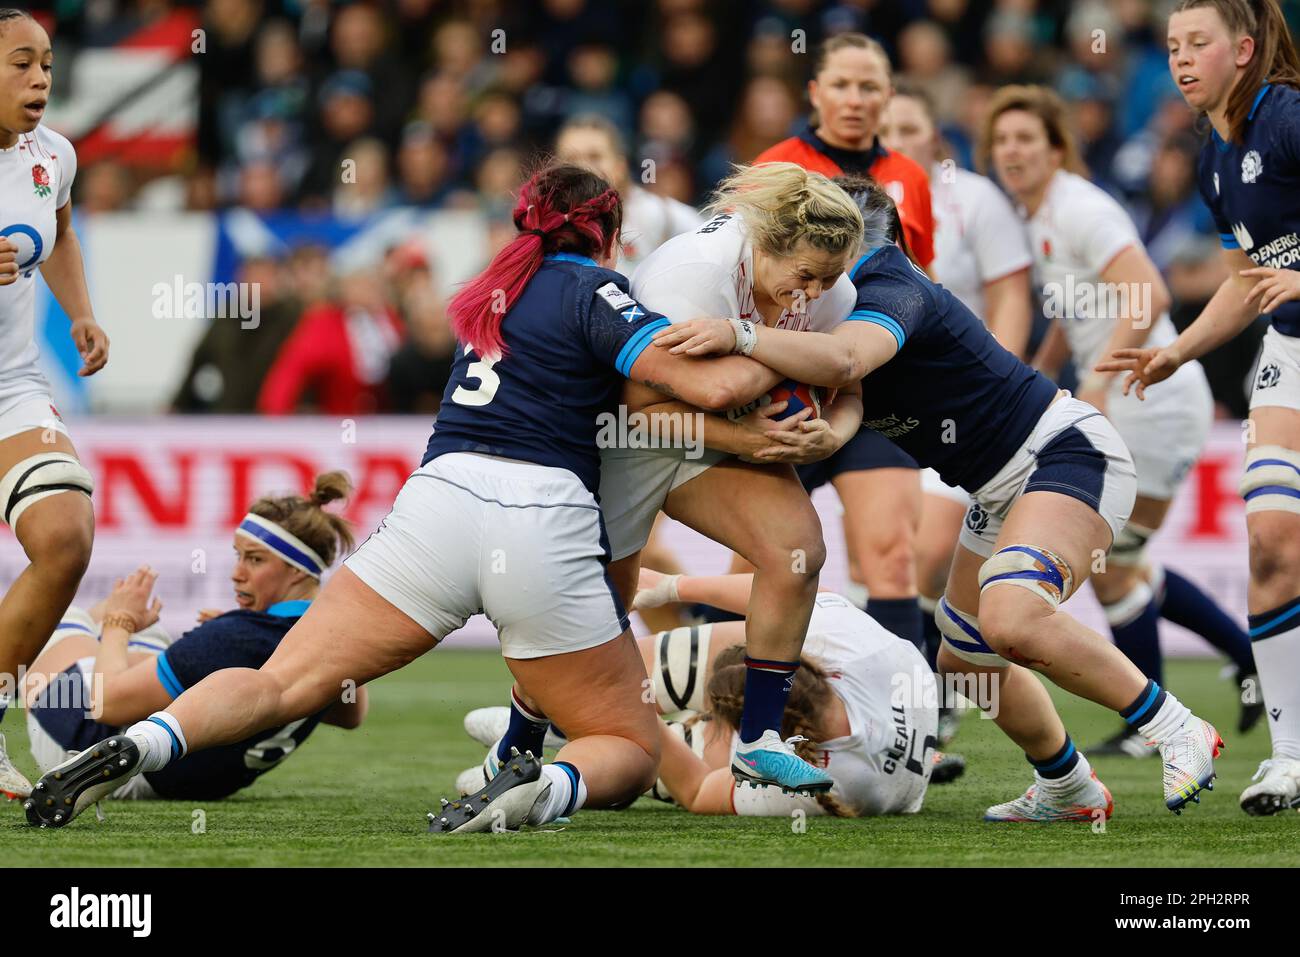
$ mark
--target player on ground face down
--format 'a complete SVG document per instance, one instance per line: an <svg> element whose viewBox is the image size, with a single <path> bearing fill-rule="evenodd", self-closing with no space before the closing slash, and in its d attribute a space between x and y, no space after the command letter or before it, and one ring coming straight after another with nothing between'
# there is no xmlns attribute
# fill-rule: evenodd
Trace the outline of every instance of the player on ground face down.
<svg viewBox="0 0 1300 957"><path fill-rule="evenodd" d="M8 676L7 690L20 668L29 665L53 632L73 598L90 559L94 524L91 474L80 464L66 427L52 402L50 386L38 368L38 348L33 340L37 269L71 321L71 335L85 363L78 374L91 376L107 363L108 339L93 317L79 244L72 226L71 188L76 171L76 157L70 141L40 125L51 90L52 56L49 36L26 12L0 7L0 510L0 519L10 526L30 561L0 602L0 675ZM0 792L25 798L31 786L10 762L0 735ZM0 693L0 719L10 703L6 693Z"/></svg>
<svg viewBox="0 0 1300 957"><path fill-rule="evenodd" d="M835 781L829 792L813 796L795 795L772 786L740 787L730 770L744 698L744 623L728 622L682 627L637 639L654 688L656 705L661 715L688 716L707 711L706 720L692 723L674 720L662 726L663 761L653 797L669 798L694 813L787 816L794 810L850 817L918 811L928 782L955 779L965 767L957 756L935 757L934 746L938 695L933 673L915 647L882 627L844 597L824 591L817 595L801 660L783 718L783 734L805 738L795 746L805 759L827 771ZM742 614L751 598L752 575L706 576L664 575L643 567L634 606L638 612L678 601L700 602ZM510 708L478 708L465 716L465 730L479 742L493 747L506 730ZM477 789L496 766L490 755L485 765L465 771L457 783L462 794ZM534 722L532 748L560 746L563 737L542 718Z"/></svg>
<svg viewBox="0 0 1300 957"><path fill-rule="evenodd" d="M502 775L472 800L431 815L431 828L441 832L545 822L582 806L619 804L645 791L656 778L659 748L655 713L640 697L645 671L606 571L607 542L596 494L600 466L597 439L603 417L613 414L625 377L662 386L696 405L723 410L751 401L767 389L765 369L739 357L705 364L646 348L654 331L669 323L628 296L625 278L601 265L614 261L621 209L617 194L596 173L555 163L536 172L522 187L513 217L519 233L451 302L451 314L461 345L423 464L408 479L378 530L344 563L261 669L229 669L212 673L161 711L44 775L45 795L74 804L61 822L37 804L33 823L61 826L98 796L137 774L160 771L176 759L317 713L345 690L404 666L483 610L498 628L503 655L519 683L571 736L556 763L543 768L529 755L513 757Z"/></svg>
<svg viewBox="0 0 1300 957"><path fill-rule="evenodd" d="M1116 644L1152 681L1164 681L1157 622L1163 617L1199 634L1233 661L1244 692L1256 688L1255 668L1248 638L1207 593L1172 569L1162 569L1145 558L1146 544L1161 526L1178 488L1202 452L1213 417L1213 399L1200 363L1189 362L1145 403L1125 393L1116 373L1091 371L1098 361L1117 349L1172 342L1177 335L1168 315L1169 293L1126 212L1114 199L1075 171L1082 168L1065 119L1065 105L1054 92L1042 87L1009 86L997 91L985 120L983 152L1020 205L1029 233L1036 283L1055 322L1034 363L1052 376L1069 357L1080 371L1079 399L1106 413L1130 451L1137 473L1137 496L1130 519L1117 538L1100 573L1095 568L1091 583L1105 613ZM1143 757L1154 753L1135 729L1127 725L1094 752ZM1238 730L1247 731L1262 714L1262 705L1244 703Z"/></svg>
<svg viewBox="0 0 1300 957"><path fill-rule="evenodd" d="M1213 782L1213 757L1221 744L1217 731L1142 673L1110 643L1058 608L1088 575L1097 555L1104 555L1126 522L1137 490L1132 460L1112 425L1094 408L1069 396L1002 348L970 310L917 269L895 242L900 233L893 203L879 187L864 181L843 184L864 207L866 252L849 271L859 293L853 314L832 333L798 336L766 327L740 345L729 320L696 320L657 332L656 345L687 354L747 353L793 378L835 387L862 377L864 421L885 431L922 465L936 468L946 483L971 490L973 499L939 613L941 672L992 673L998 689L997 723L1026 753L1035 770L1035 782L1022 797L989 809L985 819L1025 821L1086 820L1110 811L1110 797L1068 737L1045 689L1026 668L1039 671L1064 689L1114 710L1161 748L1166 806L1176 812Z"/></svg>
<svg viewBox="0 0 1300 957"><path fill-rule="evenodd" d="M340 552L352 548L349 524L321 507L348 494L351 486L343 472L318 475L311 496L267 496L253 503L234 535L236 562L231 576L237 610L200 612L200 624L174 640L156 624L161 603L149 600L157 574L144 567L118 583L111 595L88 610L71 607L32 667L26 696L28 733L34 758L44 772L159 709L209 674L227 667L260 668L318 593L321 574ZM160 770L130 778L111 797L219 800L247 786L299 748L320 722L347 728L359 727L367 710L366 688L359 688L316 713L233 743L178 760ZM41 803L44 791L38 790L30 800Z"/></svg>
<svg viewBox="0 0 1300 957"><path fill-rule="evenodd" d="M1242 483L1250 548L1249 620L1251 640L1267 711L1273 750L1239 800L1244 811L1260 816L1300 805L1300 560L1300 251L1300 58L1276 0L1182 0L1168 22L1169 69L1188 105L1208 117L1212 132L1201 154L1198 170L1201 195L1216 219L1230 273L1201 314L1174 342L1154 348L1120 350L1098 370L1130 372L1123 386L1154 402L1180 367L1234 337L1261 313L1271 318L1251 399L1249 443Z"/></svg>
<svg viewBox="0 0 1300 957"><path fill-rule="evenodd" d="M937 280L983 321L999 343L1024 360L1032 326L1030 283L1032 258L1013 206L994 182L945 159L932 102L920 88L900 83L889 102L880 133L884 145L912 159L929 172L934 221L934 259L930 270ZM941 639L933 617L948 577L951 562L970 497L964 490L947 487L932 468L921 471L923 499L916 544L917 585L921 604L927 656L934 661ZM940 715L940 743L955 729L947 708Z"/></svg>
<svg viewBox="0 0 1300 957"><path fill-rule="evenodd" d="M847 32L826 40L816 51L808 93L814 112L805 131L761 153L754 162L789 161L830 176L864 173L882 185L898 203L906 240L920 264L928 268L933 258L934 224L930 190L925 169L903 154L884 147L878 135L893 92L891 65L884 47L864 35ZM878 432L864 427L834 456L799 469L800 480L811 490L830 482L844 509L843 525L851 579L866 587L868 595L867 611L891 631L921 646L925 643L917 588L915 542L921 519L921 479L914 460Z"/></svg>

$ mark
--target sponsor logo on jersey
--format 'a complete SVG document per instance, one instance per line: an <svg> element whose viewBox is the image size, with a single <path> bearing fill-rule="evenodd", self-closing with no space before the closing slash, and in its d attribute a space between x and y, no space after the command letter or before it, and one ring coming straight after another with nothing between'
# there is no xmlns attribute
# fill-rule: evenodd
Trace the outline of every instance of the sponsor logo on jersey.
<svg viewBox="0 0 1300 957"><path fill-rule="evenodd" d="M1254 184L1262 172L1262 158L1256 150L1250 150L1243 156L1241 174L1242 182L1248 184Z"/></svg>
<svg viewBox="0 0 1300 957"><path fill-rule="evenodd" d="M1256 384L1256 390L1268 389L1274 387L1280 382L1281 372L1279 365L1275 363L1269 363L1261 368L1259 371Z"/></svg>
<svg viewBox="0 0 1300 957"><path fill-rule="evenodd" d="M610 281L597 289L597 294L606 300L615 310L620 311L636 304L633 298L614 283Z"/></svg>
<svg viewBox="0 0 1300 957"><path fill-rule="evenodd" d="M1300 235L1294 232L1279 237L1265 244L1252 248L1249 252L1250 258L1259 265L1271 268L1291 268L1300 262Z"/></svg>

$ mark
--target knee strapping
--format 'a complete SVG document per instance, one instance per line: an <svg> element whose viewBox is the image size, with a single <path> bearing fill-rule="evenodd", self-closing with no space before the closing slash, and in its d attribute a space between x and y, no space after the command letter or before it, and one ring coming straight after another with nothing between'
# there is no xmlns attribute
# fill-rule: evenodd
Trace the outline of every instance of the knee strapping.
<svg viewBox="0 0 1300 957"><path fill-rule="evenodd" d="M939 600L934 615L936 624L942 636L943 644L957 657L972 664L992 666L999 666L1007 663L985 641L980 631L977 618L951 606L945 597Z"/></svg>
<svg viewBox="0 0 1300 957"><path fill-rule="evenodd" d="M0 504L4 511L0 516L6 524L14 527L22 513L36 501L67 491L80 491L90 496L94 488L93 478L88 470L73 456L67 453L49 452L31 456L12 467L0 481Z"/></svg>
<svg viewBox="0 0 1300 957"><path fill-rule="evenodd" d="M1245 500L1247 513L1272 510L1300 513L1300 453L1281 446L1256 446L1247 453L1245 469L1238 490Z"/></svg>
<svg viewBox="0 0 1300 957"><path fill-rule="evenodd" d="M1026 544L1014 544L999 550L982 565L979 574L981 594L989 588L1001 585L1013 585L1028 588L1054 608L1071 595L1073 583L1072 573L1067 563L1048 549Z"/></svg>
<svg viewBox="0 0 1300 957"><path fill-rule="evenodd" d="M1138 566L1144 563L1147 545L1155 530L1128 522L1116 537L1108 556L1109 561L1117 565L1130 566Z"/></svg>

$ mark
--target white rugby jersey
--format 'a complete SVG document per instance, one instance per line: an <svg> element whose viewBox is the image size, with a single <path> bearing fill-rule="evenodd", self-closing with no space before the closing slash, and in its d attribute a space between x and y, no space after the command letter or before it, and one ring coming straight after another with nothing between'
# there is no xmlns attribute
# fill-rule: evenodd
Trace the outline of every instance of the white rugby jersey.
<svg viewBox="0 0 1300 957"><path fill-rule="evenodd" d="M741 217L721 213L692 232L676 236L652 252L631 276L631 292L639 302L675 322L702 317L735 317L762 322L754 304L752 247ZM842 274L834 285L811 303L803 314L784 310L775 326L783 328L829 332L852 312L858 294L847 274Z"/></svg>
<svg viewBox="0 0 1300 957"><path fill-rule="evenodd" d="M623 197L623 218L621 232L622 247L616 270L629 276L650 253L676 235L696 229L704 223L703 217L695 208L669 197L660 196L632 184Z"/></svg>
<svg viewBox="0 0 1300 957"><path fill-rule="evenodd" d="M816 660L828 674L831 687L845 705L851 734L818 744L817 763L828 771L834 781L831 794L863 816L919 811L930 776L933 741L925 741L937 728L937 691L932 670L912 644L894 635L841 595L825 592L817 594L802 654ZM814 798L786 795L774 788L734 788L733 801L739 815L770 816L798 808L814 814L822 812Z"/></svg>
<svg viewBox="0 0 1300 957"><path fill-rule="evenodd" d="M9 149L0 149L0 236L4 236L18 246L19 278L13 283L0 287L0 373L34 365L40 353L34 341L35 271L53 252L56 235L56 211L69 202L72 183L76 172L76 158L72 145L65 137L39 125L32 133L19 135L17 143Z"/></svg>
<svg viewBox="0 0 1300 957"><path fill-rule="evenodd" d="M1028 221L1030 246L1034 260L1034 283L1049 310L1054 300L1063 310L1058 319L1066 335L1077 371L1084 377L1100 359L1116 325L1115 295L1100 285L1102 271L1125 249L1141 242L1130 216L1114 198L1084 178L1061 169L1053 177L1040 208ZM1156 319L1146 343L1150 348L1168 345L1177 335L1167 312Z"/></svg>
<svg viewBox="0 0 1300 957"><path fill-rule="evenodd" d="M986 323L984 285L1034 265L1023 225L1009 200L990 179L960 167L937 164L931 170L930 184L935 225L934 234L935 258L931 267L937 280Z"/></svg>

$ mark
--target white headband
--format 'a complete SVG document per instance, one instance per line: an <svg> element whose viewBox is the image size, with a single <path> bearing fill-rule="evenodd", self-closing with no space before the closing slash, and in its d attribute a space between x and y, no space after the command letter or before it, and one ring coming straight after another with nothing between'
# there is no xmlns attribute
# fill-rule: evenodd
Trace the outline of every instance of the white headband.
<svg viewBox="0 0 1300 957"><path fill-rule="evenodd" d="M265 545L287 563L319 579L326 565L318 553L300 539L276 523L256 514L247 513L235 533L251 538Z"/></svg>

